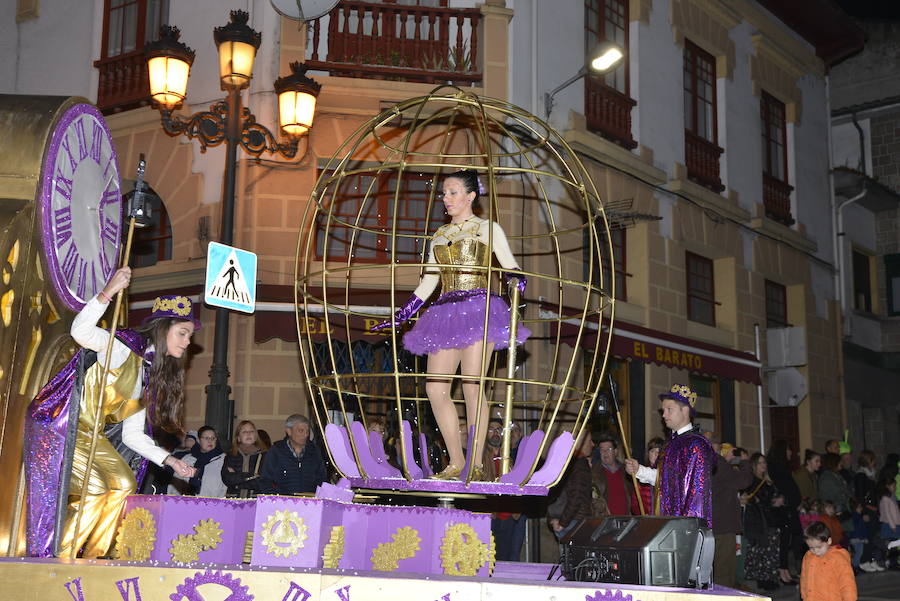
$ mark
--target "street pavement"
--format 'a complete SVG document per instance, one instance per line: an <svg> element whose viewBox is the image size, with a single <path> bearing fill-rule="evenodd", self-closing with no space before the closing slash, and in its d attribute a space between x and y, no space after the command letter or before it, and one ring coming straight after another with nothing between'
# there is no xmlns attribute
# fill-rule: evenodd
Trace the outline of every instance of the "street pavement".
<svg viewBox="0 0 900 601"><path fill-rule="evenodd" d="M856 576L858 594L858 601L900 601L900 570L889 570L884 572L862 573ZM755 590L753 591L770 597L775 601L800 601L799 586L781 586L775 591L769 593Z"/></svg>

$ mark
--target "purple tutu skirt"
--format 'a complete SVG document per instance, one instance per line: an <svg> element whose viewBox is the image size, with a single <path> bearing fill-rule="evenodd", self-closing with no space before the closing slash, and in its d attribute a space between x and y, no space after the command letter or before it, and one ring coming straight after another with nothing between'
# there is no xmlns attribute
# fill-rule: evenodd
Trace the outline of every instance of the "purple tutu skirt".
<svg viewBox="0 0 900 601"><path fill-rule="evenodd" d="M403 338L403 346L412 354L423 355L446 349L463 349L481 340L494 344L494 350L508 348L510 324L510 307L498 294L490 294L488 328L486 337L484 331L484 313L486 305L487 290L482 288L471 290L455 290L443 294L423 313L414 326ZM531 334L529 329L519 323L517 334L518 344L522 344Z"/></svg>

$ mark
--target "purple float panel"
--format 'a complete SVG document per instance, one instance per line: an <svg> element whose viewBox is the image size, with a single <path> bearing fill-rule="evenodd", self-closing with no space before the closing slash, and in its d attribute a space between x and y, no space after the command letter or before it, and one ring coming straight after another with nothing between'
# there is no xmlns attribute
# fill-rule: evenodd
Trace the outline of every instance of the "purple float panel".
<svg viewBox="0 0 900 601"><path fill-rule="evenodd" d="M323 499L263 495L257 498L254 522L254 535L251 562L252 566L289 566L315 568L322 566L322 556L325 546L330 540L332 527L341 525L345 504ZM352 537L344 543L352 544Z"/></svg>
<svg viewBox="0 0 900 601"><path fill-rule="evenodd" d="M333 485L327 482L322 483L316 488L315 497L321 499L328 499L344 503L352 503L355 494L350 488L350 482L345 478L341 478L337 485Z"/></svg>
<svg viewBox="0 0 900 601"><path fill-rule="evenodd" d="M490 515L452 509L406 506L350 505L344 508L343 523L346 537L343 556L339 564L340 569L406 572L437 575L445 573L441 557L441 547L446 537L456 537L454 548L467 558L479 544L490 545ZM450 528L457 524L464 524L470 527L462 532ZM477 574L484 576L489 575L486 561ZM473 531L478 541L470 538Z"/></svg>
<svg viewBox="0 0 900 601"><path fill-rule="evenodd" d="M353 455L346 429L333 423L325 426L325 436L331 456L335 462L336 466L343 475L349 478L359 478L360 474Z"/></svg>
<svg viewBox="0 0 900 601"><path fill-rule="evenodd" d="M350 484L354 487L379 490L401 490L409 492L436 493L449 494L456 493L521 496L525 495L546 496L549 491L548 486L527 484L522 487L514 483L486 482L473 481L468 484L458 480L416 479L408 482L404 479L350 478Z"/></svg>
<svg viewBox="0 0 900 601"><path fill-rule="evenodd" d="M253 530L253 518L255 511L255 500L221 499L159 495L132 495L127 498L123 519L134 509L143 508L152 514L155 524L155 541L150 560L172 562L189 547L194 546L190 539L202 532L208 534L213 531L220 531L218 535L212 534L212 540L219 539L210 548L200 551L197 558L185 562L195 561L226 564L238 564L242 562L247 534ZM187 558L182 554L181 559Z"/></svg>
<svg viewBox="0 0 900 601"><path fill-rule="evenodd" d="M369 446L374 459L379 466L386 471L386 476L391 477L401 478L403 477L400 471L389 463L384 447L384 441L380 432L369 432Z"/></svg>
<svg viewBox="0 0 900 601"><path fill-rule="evenodd" d="M353 421L350 425L350 432L353 437L361 466L364 471L369 478L376 477L384 478L390 476L389 472L382 466L377 463L371 452L368 442L368 435L364 426L360 421Z"/></svg>
<svg viewBox="0 0 900 601"><path fill-rule="evenodd" d="M429 459L429 455L427 443L427 438L424 432L420 432L418 441L419 445L420 457L422 466L423 478L428 478L432 476L433 472L430 466Z"/></svg>
<svg viewBox="0 0 900 601"><path fill-rule="evenodd" d="M501 476L500 482L519 484L523 482L527 475L536 458L545 434L542 430L535 430L534 432L524 437L519 446L514 466L508 473Z"/></svg>
<svg viewBox="0 0 900 601"><path fill-rule="evenodd" d="M458 574L459 565L450 558L446 559L448 565L444 565L445 560L442 556L442 546L446 544L446 548L456 549L459 554L456 560L469 559L477 552L485 552L485 560L478 569L476 576L486 578L490 576L490 571L487 553L491 543L491 514L475 513L454 509L428 508L431 510L432 536L434 541L432 551L429 555L431 573L440 574ZM463 523L467 528L458 526Z"/></svg>
<svg viewBox="0 0 900 601"><path fill-rule="evenodd" d="M469 471L472 465L472 452L474 441L474 426L468 427L467 446L465 456L465 463L459 477L460 481L465 482Z"/></svg>
<svg viewBox="0 0 900 601"><path fill-rule="evenodd" d="M411 428L408 421L404 420L401 423L401 434L403 438L403 443L407 451L407 459L406 466L407 472L411 478L416 479L422 478L424 474L422 468L416 463L413 450ZM398 459L402 461L402 451Z"/></svg>
<svg viewBox="0 0 900 601"><path fill-rule="evenodd" d="M563 432L552 442L543 466L533 474L531 478L527 484L537 486L548 486L555 481L565 467L565 463L569 453L574 443L573 435L569 432Z"/></svg>

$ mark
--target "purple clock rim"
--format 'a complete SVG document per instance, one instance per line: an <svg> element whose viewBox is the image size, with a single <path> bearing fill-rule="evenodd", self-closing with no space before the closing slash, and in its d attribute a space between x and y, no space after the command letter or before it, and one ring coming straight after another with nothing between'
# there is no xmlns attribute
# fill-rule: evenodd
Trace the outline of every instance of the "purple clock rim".
<svg viewBox="0 0 900 601"><path fill-rule="evenodd" d="M96 118L110 142L111 158L117 169L117 183L121 191L121 179L118 173L118 155L108 125L97 107L84 102L78 102L65 108L53 124L51 139L43 158L41 192L39 208L41 214L42 236L49 277L57 294L66 306L73 311L80 311L88 299L81 299L70 291L60 272L60 265L54 249L51 202L53 180L55 173L55 158L58 154L63 138L63 133L75 119L85 114L89 114ZM111 269L108 273L102 274L105 281L114 273ZM123 209L120 202L120 224Z"/></svg>

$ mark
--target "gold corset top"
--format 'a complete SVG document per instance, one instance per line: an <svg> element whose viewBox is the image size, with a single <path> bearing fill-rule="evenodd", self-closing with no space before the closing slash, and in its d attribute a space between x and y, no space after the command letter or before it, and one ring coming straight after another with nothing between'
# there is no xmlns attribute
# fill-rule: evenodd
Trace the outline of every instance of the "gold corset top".
<svg viewBox="0 0 900 601"><path fill-rule="evenodd" d="M455 242L449 245L434 245L433 250L435 258L438 263L466 266L480 266L487 267L490 256L489 249L487 245L474 238L467 238ZM447 267L440 267L440 274L443 293L455 290L469 290L487 287L487 272L479 270L469 270Z"/></svg>

